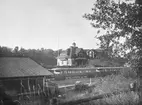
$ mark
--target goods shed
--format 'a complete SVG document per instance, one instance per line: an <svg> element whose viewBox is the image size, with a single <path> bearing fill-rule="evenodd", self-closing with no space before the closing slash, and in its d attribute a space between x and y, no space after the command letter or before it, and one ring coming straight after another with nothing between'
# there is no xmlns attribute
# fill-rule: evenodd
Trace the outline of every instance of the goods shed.
<svg viewBox="0 0 142 105"><path fill-rule="evenodd" d="M24 93L36 91L42 91L51 85L54 86L54 84L50 82L50 79L53 79L53 74L46 69L44 68L40 65L36 63L36 62L29 58L17 57L0 57L0 84L5 90L8 94L13 95Z"/></svg>

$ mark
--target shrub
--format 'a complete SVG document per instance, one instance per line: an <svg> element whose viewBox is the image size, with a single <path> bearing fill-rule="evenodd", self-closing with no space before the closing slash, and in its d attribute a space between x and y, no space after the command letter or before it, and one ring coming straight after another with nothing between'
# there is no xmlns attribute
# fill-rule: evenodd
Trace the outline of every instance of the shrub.
<svg viewBox="0 0 142 105"><path fill-rule="evenodd" d="M120 72L121 75L126 78L137 78L137 75L136 70L129 68L125 69L122 69Z"/></svg>
<svg viewBox="0 0 142 105"><path fill-rule="evenodd" d="M77 84L75 86L75 91L81 92L86 90L90 87L86 84L81 83Z"/></svg>

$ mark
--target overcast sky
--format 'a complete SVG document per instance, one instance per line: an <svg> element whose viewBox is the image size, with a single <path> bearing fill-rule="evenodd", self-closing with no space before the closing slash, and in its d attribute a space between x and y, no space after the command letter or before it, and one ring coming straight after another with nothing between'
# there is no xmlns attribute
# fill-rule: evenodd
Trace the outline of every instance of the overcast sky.
<svg viewBox="0 0 142 105"><path fill-rule="evenodd" d="M56 50L60 48L65 49L69 47L75 41L78 47L87 48L97 48L96 45L97 40L93 37L96 35L96 29L92 28L89 21L82 17L84 13L91 13L91 9L95 0L0 0L0 46L6 46L14 48L16 46L22 47L27 49L30 48L42 48L42 47L47 49L50 48L54 50Z"/></svg>

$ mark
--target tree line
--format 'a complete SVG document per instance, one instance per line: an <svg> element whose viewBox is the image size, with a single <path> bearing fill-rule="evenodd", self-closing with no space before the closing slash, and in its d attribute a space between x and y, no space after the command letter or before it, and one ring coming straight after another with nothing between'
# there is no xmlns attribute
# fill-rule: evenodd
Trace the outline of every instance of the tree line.
<svg viewBox="0 0 142 105"><path fill-rule="evenodd" d="M0 57L26 57L30 58L36 62L44 67L49 68L51 68L57 65L57 59L56 59L59 53L61 53L62 49L61 49L54 51L51 49L43 49L45 48L37 49L28 49L20 48L17 46L13 49L8 47L2 46L0 46ZM94 66L98 65L99 66L116 66L117 63L117 66L123 66L126 61L127 60L120 57L115 57L111 58L107 55L108 56L101 54L103 55L99 58L96 58L88 60L88 63L85 63L87 64L83 66ZM116 63L113 63L114 62Z"/></svg>
<svg viewBox="0 0 142 105"><path fill-rule="evenodd" d="M56 58L58 54L58 51L54 51L51 49L43 49L45 48L37 49L28 49L20 48L17 46L13 49L8 47L2 46L0 46L0 57L26 57L30 58L35 61L39 64L48 68L56 65Z"/></svg>

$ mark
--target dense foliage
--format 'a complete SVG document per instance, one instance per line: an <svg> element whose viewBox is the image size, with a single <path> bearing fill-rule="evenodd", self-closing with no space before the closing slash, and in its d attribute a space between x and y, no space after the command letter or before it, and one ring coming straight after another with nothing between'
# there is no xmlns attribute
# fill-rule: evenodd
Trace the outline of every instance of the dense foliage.
<svg viewBox="0 0 142 105"><path fill-rule="evenodd" d="M142 21L139 15L139 14L141 10L141 6L134 3L129 4L124 2L120 3L114 2L114 0L97 0L95 4L94 3L94 8L92 8L93 13L89 14L85 14L84 17L92 21L91 25L95 28L97 28L99 29L98 34L100 31L100 29L104 29L103 34L99 36L97 34L97 37L101 42L100 46L108 49L109 48L116 48L111 50L115 50L114 51L119 49L119 50L123 51L123 48L128 49L135 50L136 46L137 48L141 46L140 40L139 40L141 33L138 29L137 31L137 27L141 27L142 23ZM123 43L123 47L121 46L120 39L120 38L124 37L125 39L125 43Z"/></svg>
<svg viewBox="0 0 142 105"><path fill-rule="evenodd" d="M96 35L96 39L97 37L100 41L100 47L106 49L111 57L117 56L121 56L129 58L130 60L135 62L132 66L140 67L142 62L142 29L141 31L142 23L142 6L139 1L141 0L135 0L137 1L133 3L123 2L125 1L108 0L96 0L96 1L93 8L92 9L93 12L89 14L85 14L84 17L89 20L91 21L91 25L95 28L98 29L98 35ZM104 30L101 32L102 28ZM130 0L126 0L128 1ZM122 40L123 38L123 42Z"/></svg>
<svg viewBox="0 0 142 105"><path fill-rule="evenodd" d="M89 89L89 86L86 84L80 83L75 85L75 90L76 92L80 92L85 91Z"/></svg>
<svg viewBox="0 0 142 105"><path fill-rule="evenodd" d="M43 49L45 48L37 49L28 49L20 48L19 50L19 47L16 47L13 49L6 47L2 46L4 47L0 46L0 57L28 57L32 59L41 65L48 68L56 65L56 59L58 52L56 51L51 50L53 49Z"/></svg>

